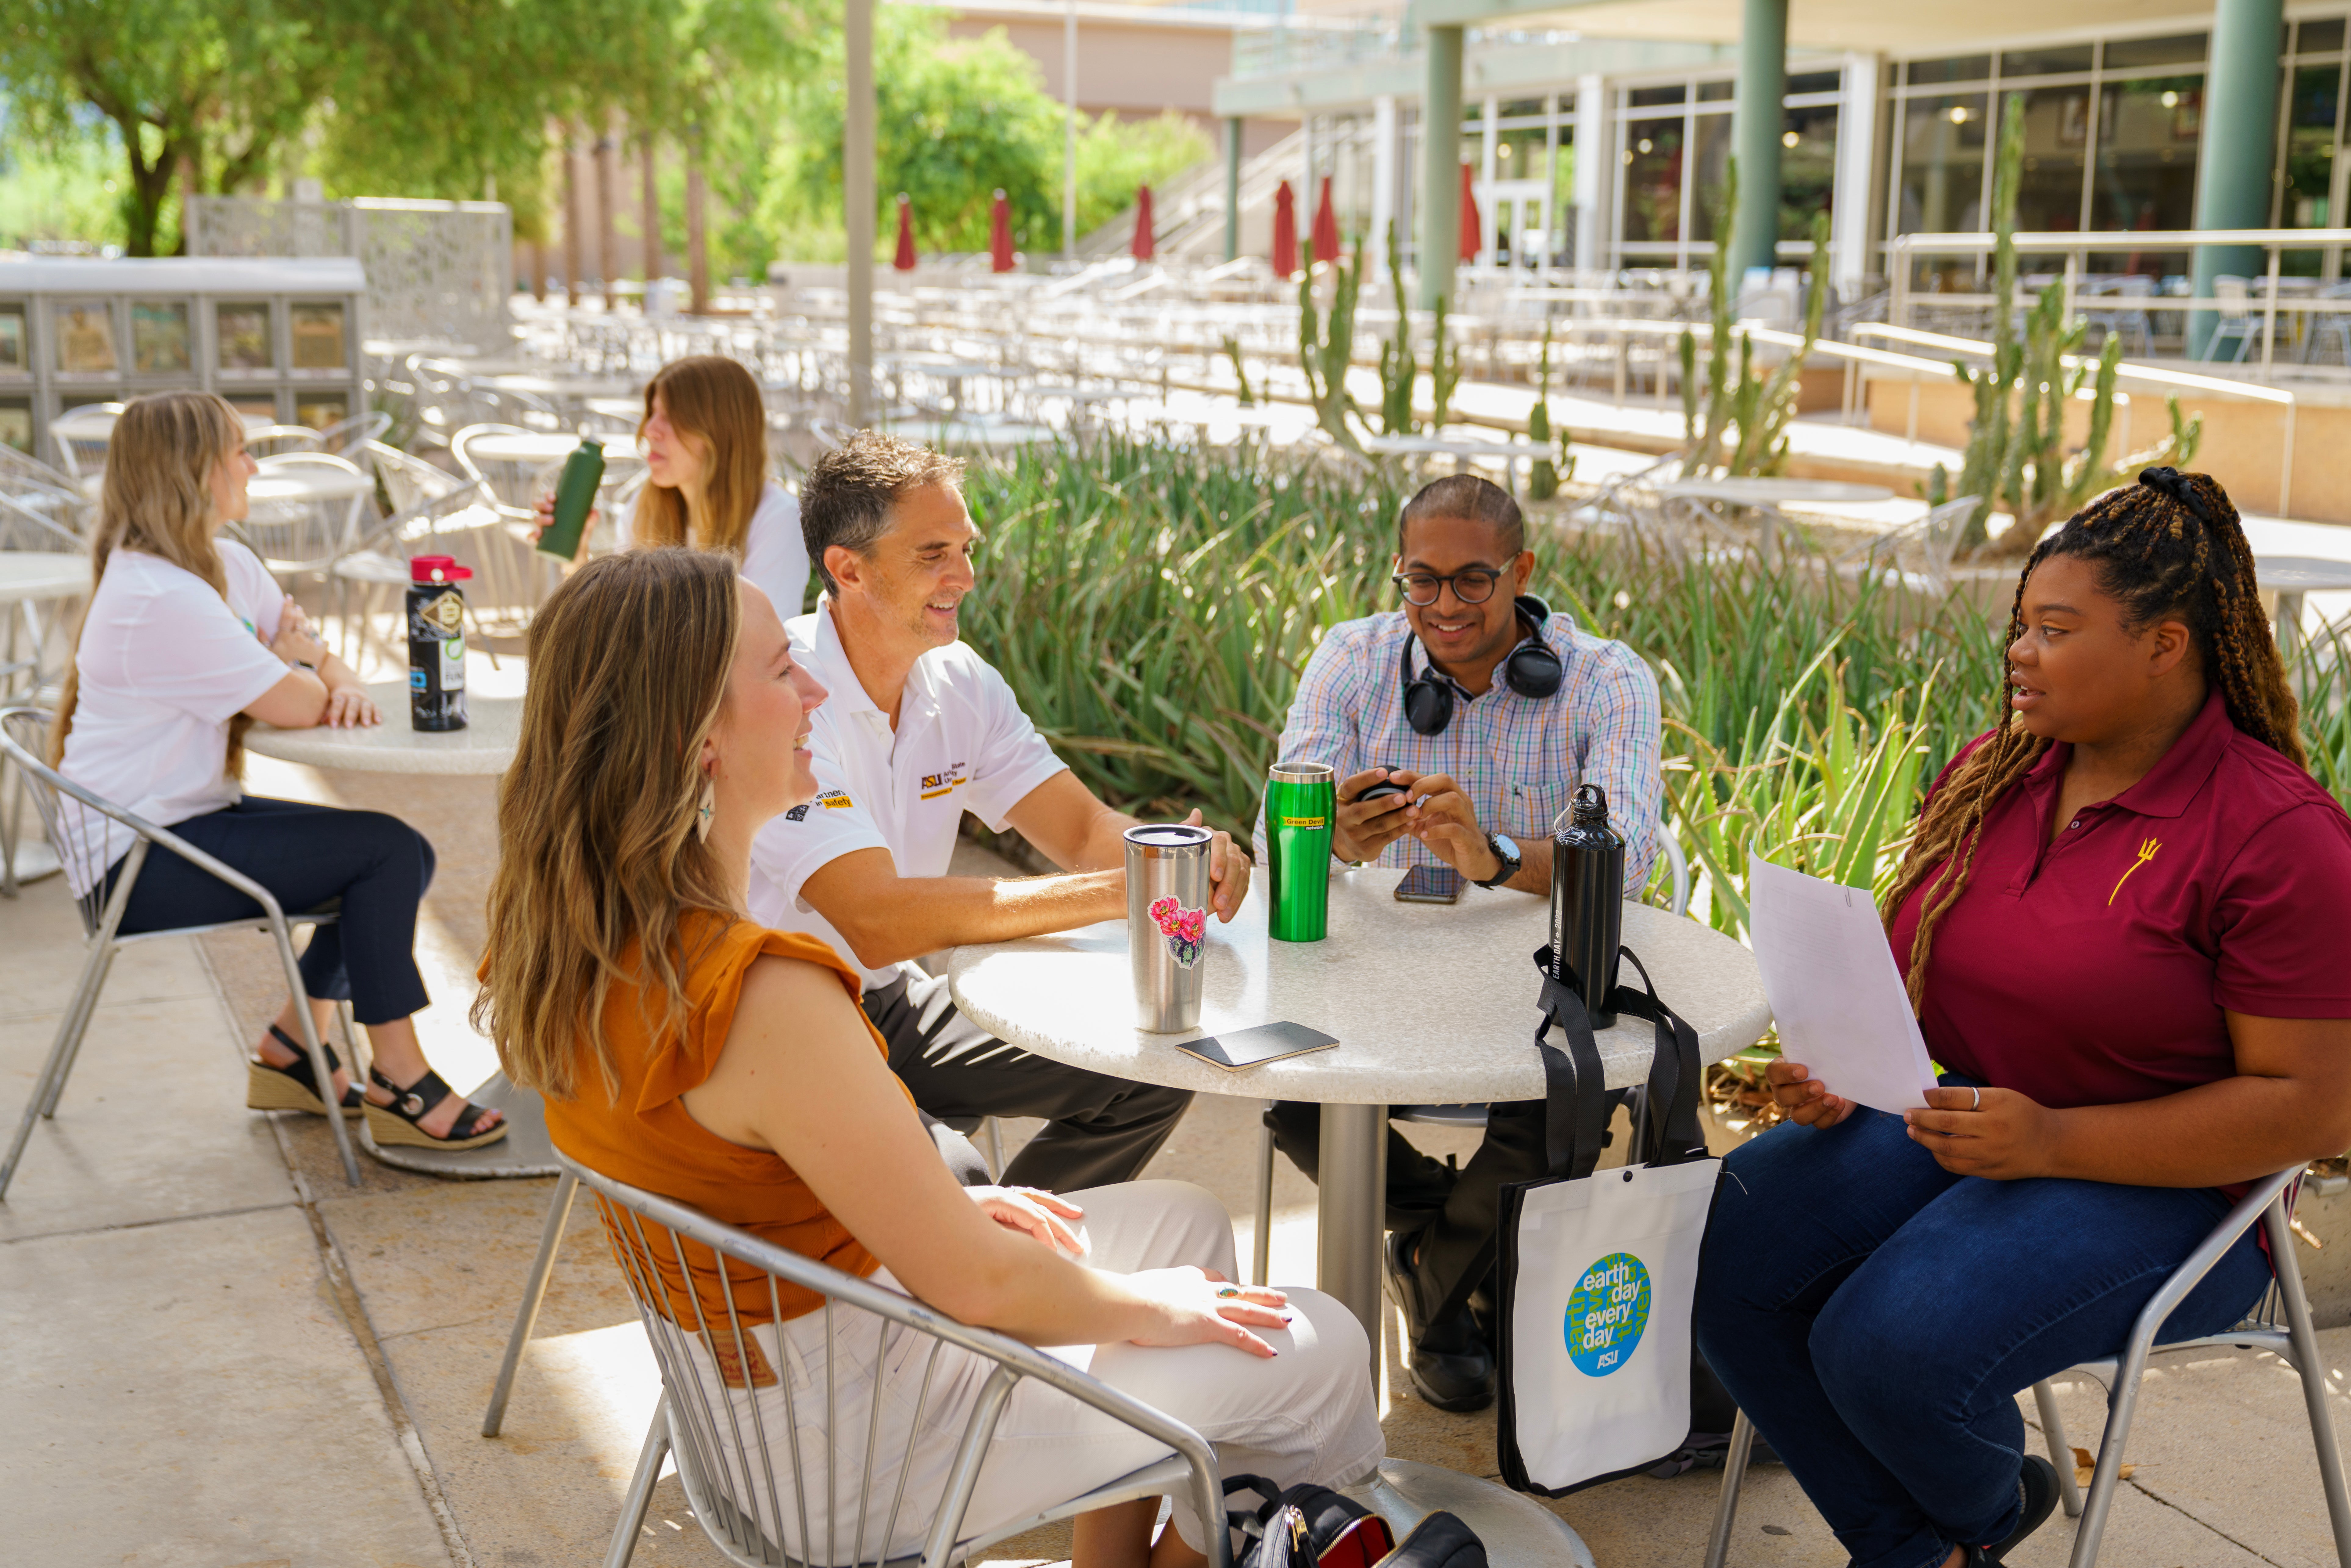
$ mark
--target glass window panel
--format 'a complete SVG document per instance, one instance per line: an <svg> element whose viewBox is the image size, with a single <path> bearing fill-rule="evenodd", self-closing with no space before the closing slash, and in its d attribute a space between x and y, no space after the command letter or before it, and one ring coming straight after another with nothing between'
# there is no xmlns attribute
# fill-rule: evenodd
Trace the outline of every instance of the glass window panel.
<svg viewBox="0 0 2351 1568"><path fill-rule="evenodd" d="M339 303L294 304L290 308L293 369L343 369L348 363L344 340L344 307Z"/></svg>
<svg viewBox="0 0 2351 1568"><path fill-rule="evenodd" d="M216 307L216 338L217 369L225 371L266 371L273 369L276 361L269 307L264 302L224 302Z"/></svg>
<svg viewBox="0 0 2351 1568"><path fill-rule="evenodd" d="M1552 266L1573 265L1574 213L1573 192L1576 152L1572 128L1562 127L1552 164L1552 245L1553 248Z"/></svg>
<svg viewBox="0 0 2351 1568"><path fill-rule="evenodd" d="M2297 43L2298 51L2304 53L2340 51L2345 46L2346 24L2342 17L2328 20L2303 22L2300 26Z"/></svg>
<svg viewBox="0 0 2351 1568"><path fill-rule="evenodd" d="M1686 84L1677 83L1669 85L1631 89L1628 98L1629 106L1638 108L1683 103L1686 94Z"/></svg>
<svg viewBox="0 0 2351 1568"><path fill-rule="evenodd" d="M2090 88L2081 86L2045 89L2012 95L2024 102L2025 136L2023 167L2019 189L2016 225L2019 232L2070 232L2079 229L2089 135Z"/></svg>
<svg viewBox="0 0 2351 1568"><path fill-rule="evenodd" d="M1978 94L1910 98L1904 111L1900 132L1901 173L1897 194L1896 234L1979 232L1986 225L1983 204L1988 125L1987 95Z"/></svg>
<svg viewBox="0 0 2351 1568"><path fill-rule="evenodd" d="M1692 238L1704 242L1729 237L1727 223L1717 223L1717 209L1726 194L1729 163L1736 152L1731 116L1701 116L1696 123L1692 176L1695 183L1691 210Z"/></svg>
<svg viewBox="0 0 2351 1568"><path fill-rule="evenodd" d="M1499 106L1499 112L1502 119L1541 118L1548 113L1547 101L1541 99L1508 102Z"/></svg>
<svg viewBox="0 0 2351 1568"><path fill-rule="evenodd" d="M193 368L188 304L183 301L132 301L131 308L134 369L141 373L184 373Z"/></svg>
<svg viewBox="0 0 2351 1568"><path fill-rule="evenodd" d="M25 305L19 302L0 302L0 373L26 374L31 371Z"/></svg>
<svg viewBox="0 0 2351 1568"><path fill-rule="evenodd" d="M1544 178L1547 172L1547 132L1541 126L1505 130L1497 138L1496 175L1498 179L1519 180Z"/></svg>
<svg viewBox="0 0 2351 1568"><path fill-rule="evenodd" d="M2092 192L2092 227L2100 230L2184 229L2192 227L2197 143L2196 115L2203 83L2200 74L2106 82L2101 90L2096 162ZM2091 258L2092 270L2103 270L2118 264L2110 256ZM2138 271L2125 260L2124 271Z"/></svg>
<svg viewBox="0 0 2351 1568"><path fill-rule="evenodd" d="M1990 55L1973 55L1910 62L1907 68L1907 80L1911 86L1988 79L1991 74Z"/></svg>
<svg viewBox="0 0 2351 1568"><path fill-rule="evenodd" d="M2330 225L2330 198L2340 94L2340 65L2332 63L2294 70L2288 87L2290 97L2280 222L2283 227L2319 227Z"/></svg>
<svg viewBox="0 0 2351 1568"><path fill-rule="evenodd" d="M1703 81L1698 84L1697 98L1698 102L1728 102L1733 99L1735 93L1735 83L1729 80Z"/></svg>
<svg viewBox="0 0 2351 1568"><path fill-rule="evenodd" d="M297 395L295 423L314 430L321 430L348 417L348 401L340 397L311 397Z"/></svg>
<svg viewBox="0 0 2351 1568"><path fill-rule="evenodd" d="M228 401L238 414L276 423L279 417L275 398L265 396L248 396L241 398L232 397Z"/></svg>
<svg viewBox="0 0 2351 1568"><path fill-rule="evenodd" d="M30 399L0 399L0 444L30 455L33 450L33 421Z"/></svg>
<svg viewBox="0 0 2351 1568"><path fill-rule="evenodd" d="M1782 194L1778 223L1778 237L1782 240L1809 241L1813 215L1832 210L1835 169L1835 144L1839 112L1836 105L1820 105L1786 110L1782 157Z"/></svg>
<svg viewBox="0 0 2351 1568"><path fill-rule="evenodd" d="M1627 121L1625 133L1622 237L1625 244L1679 240L1680 236L1680 200L1683 178L1684 120L1679 118Z"/></svg>
<svg viewBox="0 0 2351 1568"><path fill-rule="evenodd" d="M2001 73L2003 77L2042 75L2089 71L2093 66L2095 45L2083 44L2061 47L2004 52L2001 57Z"/></svg>
<svg viewBox="0 0 2351 1568"><path fill-rule="evenodd" d="M57 369L62 375L113 375L119 369L110 306L100 301L57 306L54 317Z"/></svg>
<svg viewBox="0 0 2351 1568"><path fill-rule="evenodd" d="M1788 77L1785 91L1790 95L1812 94L1838 91L1842 86L1842 72L1834 70L1805 73Z"/></svg>
<svg viewBox="0 0 2351 1568"><path fill-rule="evenodd" d="M2207 35L2200 32L2161 37L2107 41L2103 64L2107 71L2145 68L2148 67L2202 63L2206 57Z"/></svg>

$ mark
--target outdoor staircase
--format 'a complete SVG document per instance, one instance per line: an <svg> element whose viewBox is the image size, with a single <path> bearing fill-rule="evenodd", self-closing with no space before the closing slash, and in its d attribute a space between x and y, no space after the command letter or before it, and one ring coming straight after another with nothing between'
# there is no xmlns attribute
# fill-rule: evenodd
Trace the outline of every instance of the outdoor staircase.
<svg viewBox="0 0 2351 1568"><path fill-rule="evenodd" d="M1199 162L1153 191L1155 258L1212 265L1224 260L1226 162L1221 155ZM1244 213L1271 204L1280 180L1297 177L1303 156L1303 131L1291 133L1242 164L1239 203ZM1082 260L1099 260L1130 252L1137 211L1132 204L1115 217L1080 239L1076 252ZM1300 232L1302 237L1311 221L1311 193L1296 191Z"/></svg>

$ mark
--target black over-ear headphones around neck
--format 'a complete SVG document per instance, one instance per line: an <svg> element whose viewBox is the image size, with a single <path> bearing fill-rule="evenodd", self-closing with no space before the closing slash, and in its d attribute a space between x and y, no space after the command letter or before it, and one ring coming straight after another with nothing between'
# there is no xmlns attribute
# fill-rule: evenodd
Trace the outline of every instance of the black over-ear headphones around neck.
<svg viewBox="0 0 2351 1568"><path fill-rule="evenodd" d="M1503 662L1499 672L1504 685L1524 697L1543 698L1554 695L1564 681L1561 658L1545 644L1543 630L1552 612L1544 601L1533 595L1519 595L1513 603L1518 616L1527 625L1532 639L1520 643ZM1402 701L1405 716L1414 731L1424 736L1436 736L1447 728L1455 706L1455 683L1432 665L1416 677L1413 666L1414 634L1408 632L1402 652Z"/></svg>

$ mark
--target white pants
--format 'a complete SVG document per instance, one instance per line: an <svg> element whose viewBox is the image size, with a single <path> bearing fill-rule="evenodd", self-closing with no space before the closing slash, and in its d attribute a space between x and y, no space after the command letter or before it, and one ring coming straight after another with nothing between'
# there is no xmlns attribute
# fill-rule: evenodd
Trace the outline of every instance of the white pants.
<svg viewBox="0 0 2351 1568"><path fill-rule="evenodd" d="M698 1385L687 1394L687 1421L720 1473L711 1479L796 1561L825 1564L917 1554L944 1495L955 1450L994 1363L838 1304L749 1333L778 1375L766 1388L726 1387L700 1338L685 1339ZM1050 1354L1188 1425L1215 1447L1221 1472L1260 1474L1285 1487L1305 1481L1343 1487L1368 1476L1384 1455L1363 1328L1339 1302L1312 1290L1288 1291L1294 1321L1287 1330L1257 1330L1278 1354L1269 1361L1221 1344L1151 1349L1126 1343L1057 1348ZM969 1537L1074 1497L1164 1457L1169 1448L1053 1388L1026 1378L1016 1386L995 1428L960 1534ZM1117 1274L1188 1263L1237 1277L1230 1219L1215 1197L1190 1184L1148 1180L1067 1195L1082 1208L1089 1266ZM1196 1550L1207 1539L1187 1498L1176 1497L1174 1521ZM874 1282L903 1290L884 1270Z"/></svg>

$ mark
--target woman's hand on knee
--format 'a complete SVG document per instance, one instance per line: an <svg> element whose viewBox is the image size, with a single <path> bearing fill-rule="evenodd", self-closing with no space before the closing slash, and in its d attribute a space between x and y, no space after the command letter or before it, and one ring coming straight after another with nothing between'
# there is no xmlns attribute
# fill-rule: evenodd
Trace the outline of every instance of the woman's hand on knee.
<svg viewBox="0 0 2351 1568"><path fill-rule="evenodd" d="M1764 1079L1776 1104L1787 1118L1802 1125L1823 1129L1838 1124L1855 1112L1855 1103L1830 1093L1823 1082L1811 1077L1805 1065L1782 1059L1768 1063Z"/></svg>
<svg viewBox="0 0 2351 1568"><path fill-rule="evenodd" d="M1126 1284L1156 1309L1155 1324L1132 1339L1136 1344L1167 1347L1210 1343L1225 1343L1266 1359L1278 1353L1250 1328L1286 1328L1291 1320L1282 1291L1218 1282L1200 1268L1187 1266L1141 1271L1124 1277Z"/></svg>
<svg viewBox="0 0 2351 1568"><path fill-rule="evenodd" d="M1937 1088L1928 1092L1928 1108L1904 1113L1908 1136L1926 1146L1943 1168L1956 1174L2005 1181L2051 1174L2060 1113L2020 1092L2003 1088Z"/></svg>

